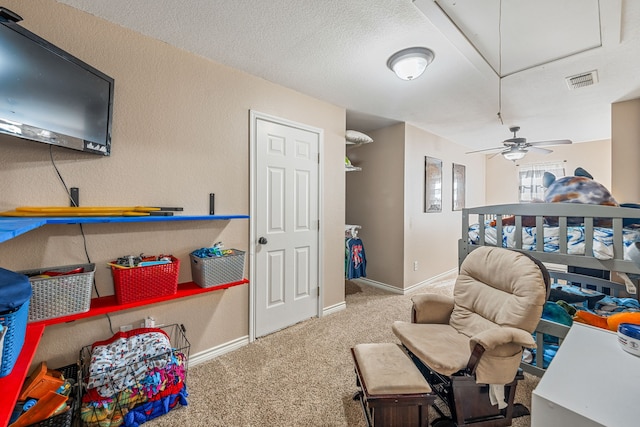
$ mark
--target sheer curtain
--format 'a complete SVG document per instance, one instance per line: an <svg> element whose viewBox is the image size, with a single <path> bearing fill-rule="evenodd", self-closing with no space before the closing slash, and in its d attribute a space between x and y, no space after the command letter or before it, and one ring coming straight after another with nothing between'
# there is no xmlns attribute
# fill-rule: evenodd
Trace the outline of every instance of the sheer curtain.
<svg viewBox="0 0 640 427"><path fill-rule="evenodd" d="M519 202L530 202L536 200L544 200L544 188L542 184L542 179L545 172L549 172L555 175L557 178L565 176L564 162L549 162L545 163L535 163L519 166Z"/></svg>

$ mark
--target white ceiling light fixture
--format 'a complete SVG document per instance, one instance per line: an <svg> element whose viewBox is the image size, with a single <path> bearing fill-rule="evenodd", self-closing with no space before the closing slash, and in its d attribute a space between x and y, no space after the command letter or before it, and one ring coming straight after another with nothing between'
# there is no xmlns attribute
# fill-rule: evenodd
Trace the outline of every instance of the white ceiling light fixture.
<svg viewBox="0 0 640 427"><path fill-rule="evenodd" d="M516 146L515 146L513 147L512 147L508 150L504 151L501 153L505 159L515 161L524 158L528 151L527 149Z"/></svg>
<svg viewBox="0 0 640 427"><path fill-rule="evenodd" d="M433 51L424 47L411 47L397 52L390 57L387 62L387 66L401 79L409 81L418 78L425 71L427 67L433 60L435 55Z"/></svg>

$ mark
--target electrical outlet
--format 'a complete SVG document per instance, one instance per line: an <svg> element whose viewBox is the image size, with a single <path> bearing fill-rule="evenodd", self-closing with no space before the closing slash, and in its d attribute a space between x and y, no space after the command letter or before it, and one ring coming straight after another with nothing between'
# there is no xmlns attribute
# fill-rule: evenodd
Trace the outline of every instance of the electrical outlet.
<svg viewBox="0 0 640 427"><path fill-rule="evenodd" d="M418 270L418 261L414 261L413 266L413 270L416 271Z"/></svg>
<svg viewBox="0 0 640 427"><path fill-rule="evenodd" d="M144 323L144 327L148 328L152 328L155 327L155 320L153 317L147 316L145 319Z"/></svg>
<svg viewBox="0 0 640 427"><path fill-rule="evenodd" d="M133 325L131 324L127 325L123 325L119 328L121 332L125 332L129 331L133 329Z"/></svg>

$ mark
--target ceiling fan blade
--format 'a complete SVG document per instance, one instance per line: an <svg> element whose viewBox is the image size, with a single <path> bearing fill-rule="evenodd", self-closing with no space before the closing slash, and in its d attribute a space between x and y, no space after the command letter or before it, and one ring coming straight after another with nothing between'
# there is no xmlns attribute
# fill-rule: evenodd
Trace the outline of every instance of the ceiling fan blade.
<svg viewBox="0 0 640 427"><path fill-rule="evenodd" d="M534 146L548 146L555 145L572 144L572 141L567 139L564 139L560 140L556 140L540 141L528 143Z"/></svg>
<svg viewBox="0 0 640 427"><path fill-rule="evenodd" d="M503 147L494 147L492 148L484 149L467 152L464 154L469 154L482 152L496 150L502 150L505 148Z"/></svg>
<svg viewBox="0 0 640 427"><path fill-rule="evenodd" d="M540 148L536 146L531 146L527 148L529 149L528 150L542 154L547 154L553 152L553 150L546 149L544 148Z"/></svg>

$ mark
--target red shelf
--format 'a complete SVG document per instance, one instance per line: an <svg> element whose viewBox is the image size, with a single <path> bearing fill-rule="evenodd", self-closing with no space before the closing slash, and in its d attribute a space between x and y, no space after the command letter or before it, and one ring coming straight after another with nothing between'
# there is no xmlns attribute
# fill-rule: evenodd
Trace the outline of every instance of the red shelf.
<svg viewBox="0 0 640 427"><path fill-rule="evenodd" d="M4 426L8 425L14 406L22 387L24 380L28 373L32 361L46 326L42 325L28 324L26 330L25 340L19 356L10 374L4 377L0 378L0 390L2 390L2 396L3 403L0 407L0 426Z"/></svg>
<svg viewBox="0 0 640 427"><path fill-rule="evenodd" d="M30 325L40 325L45 326L63 323L104 314L131 309L161 302L173 300L214 291L226 289L248 283L247 278L240 281L229 283L207 288L203 288L192 282L186 282L178 285L178 289L176 294L169 295L123 304L118 304L115 295L108 296L92 299L89 311L30 323Z"/></svg>

